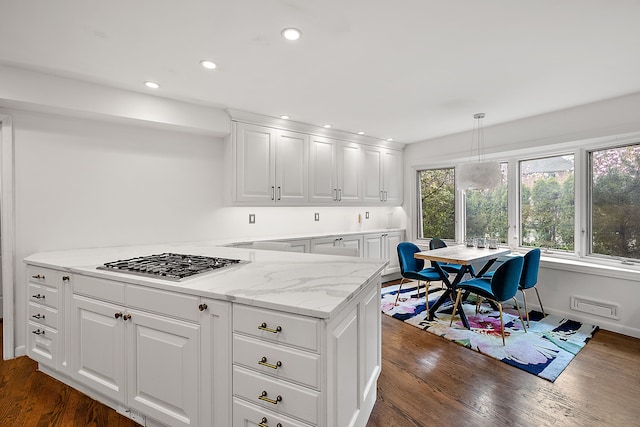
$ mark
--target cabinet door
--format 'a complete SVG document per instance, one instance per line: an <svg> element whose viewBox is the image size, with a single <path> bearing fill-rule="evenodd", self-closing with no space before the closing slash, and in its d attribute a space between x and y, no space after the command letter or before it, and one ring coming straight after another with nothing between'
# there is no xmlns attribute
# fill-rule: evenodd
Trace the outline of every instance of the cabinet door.
<svg viewBox="0 0 640 427"><path fill-rule="evenodd" d="M340 246L340 242L339 238L333 237L329 237L325 238L315 238L311 240L311 253L315 253L315 249L318 247L331 247Z"/></svg>
<svg viewBox="0 0 640 427"><path fill-rule="evenodd" d="M371 234L363 236L364 250L364 257L367 258L386 259L383 246L383 238L382 234Z"/></svg>
<svg viewBox="0 0 640 427"><path fill-rule="evenodd" d="M343 142L338 145L337 158L337 175L339 192L338 197L340 202L360 202L362 198L361 183L361 150L360 145L353 143L349 143Z"/></svg>
<svg viewBox="0 0 640 427"><path fill-rule="evenodd" d="M137 311L129 310L130 318L127 325L127 402L130 407L171 426L191 426L198 425L199 387L199 377L200 325Z"/></svg>
<svg viewBox="0 0 640 427"><path fill-rule="evenodd" d="M201 308L205 308L201 312L200 322L202 326L201 343L201 376L200 412L201 416L199 425L203 427L227 427L231 425L231 406L232 384L231 370L232 360L232 346L231 303L222 301L203 299Z"/></svg>
<svg viewBox="0 0 640 427"><path fill-rule="evenodd" d="M71 354L72 377L77 381L106 396L119 402L125 402L125 326L123 318L123 307L111 304L77 295L73 295L72 301L73 311L73 337L69 341L72 347Z"/></svg>
<svg viewBox="0 0 640 427"><path fill-rule="evenodd" d="M386 274L395 273L400 271L399 260L397 254L397 247L399 243L403 240L403 232L389 232L386 236L386 259L389 259L390 262L384 272Z"/></svg>
<svg viewBox="0 0 640 427"><path fill-rule="evenodd" d="M275 168L276 175L275 184L276 188L275 194L276 202L289 203L302 203L308 201L308 170L309 148L308 135L285 131L277 131L276 165Z"/></svg>
<svg viewBox="0 0 640 427"><path fill-rule="evenodd" d="M358 235L359 236L345 236L340 238L341 244L341 246L348 247L357 248L358 250L358 256L361 257L363 256L362 240L362 236Z"/></svg>
<svg viewBox="0 0 640 427"><path fill-rule="evenodd" d="M363 168L363 201L368 202L374 202L378 203L382 201L382 154L380 149L376 147L372 147L364 146L362 150Z"/></svg>
<svg viewBox="0 0 640 427"><path fill-rule="evenodd" d="M310 153L309 176L310 200L314 202L325 203L332 203L338 201L338 184L336 178L337 151L336 147L338 143L336 140L317 136L312 136L310 140Z"/></svg>
<svg viewBox="0 0 640 427"><path fill-rule="evenodd" d="M276 135L275 130L265 127L241 123L237 123L235 136L236 200L244 202L271 203L275 200L275 165Z"/></svg>
<svg viewBox="0 0 640 427"><path fill-rule="evenodd" d="M383 150L383 187L384 195L383 200L388 203L393 204L401 204L403 197L402 190L403 192L403 184L402 152L395 150Z"/></svg>

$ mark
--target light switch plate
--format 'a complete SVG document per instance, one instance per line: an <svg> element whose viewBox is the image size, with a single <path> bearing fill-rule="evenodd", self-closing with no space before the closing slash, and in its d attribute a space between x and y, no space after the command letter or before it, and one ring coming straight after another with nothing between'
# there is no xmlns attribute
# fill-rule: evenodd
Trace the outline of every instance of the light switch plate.
<svg viewBox="0 0 640 427"><path fill-rule="evenodd" d="M314 215L314 219L315 221L319 221L319 213L315 213Z"/></svg>
<svg viewBox="0 0 640 427"><path fill-rule="evenodd" d="M365 219L369 219L369 212L365 212Z"/></svg>
<svg viewBox="0 0 640 427"><path fill-rule="evenodd" d="M254 224L255 222L255 214L249 214L249 222L250 224Z"/></svg>

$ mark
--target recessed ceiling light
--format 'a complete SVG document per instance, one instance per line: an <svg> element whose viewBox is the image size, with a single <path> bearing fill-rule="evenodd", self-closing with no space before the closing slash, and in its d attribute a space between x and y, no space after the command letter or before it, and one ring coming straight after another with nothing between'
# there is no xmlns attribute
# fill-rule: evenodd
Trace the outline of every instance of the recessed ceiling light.
<svg viewBox="0 0 640 427"><path fill-rule="evenodd" d="M282 119L287 120L291 117L288 115L281 115L280 118Z"/></svg>
<svg viewBox="0 0 640 427"><path fill-rule="evenodd" d="M215 63L209 60L201 60L200 63L204 68L209 69L214 69L218 66Z"/></svg>
<svg viewBox="0 0 640 427"><path fill-rule="evenodd" d="M363 135L366 133L364 131L360 131L356 133L359 135Z"/></svg>
<svg viewBox="0 0 640 427"><path fill-rule="evenodd" d="M390 142L391 142L395 139L391 138L387 138L386 140Z"/></svg>
<svg viewBox="0 0 640 427"><path fill-rule="evenodd" d="M301 35L301 31L295 28L286 28L281 33L284 38L291 41L294 41L299 39Z"/></svg>
<svg viewBox="0 0 640 427"><path fill-rule="evenodd" d="M159 84L151 81L146 81L145 84L148 88L157 89L160 87Z"/></svg>
<svg viewBox="0 0 640 427"><path fill-rule="evenodd" d="M327 124L323 125L324 128L328 128L326 129L333 127L329 124Z"/></svg>

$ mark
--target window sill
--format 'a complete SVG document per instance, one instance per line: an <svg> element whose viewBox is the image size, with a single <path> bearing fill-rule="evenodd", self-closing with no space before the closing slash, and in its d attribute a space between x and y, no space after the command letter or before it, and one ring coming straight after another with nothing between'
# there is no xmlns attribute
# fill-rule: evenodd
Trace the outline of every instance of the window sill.
<svg viewBox="0 0 640 427"><path fill-rule="evenodd" d="M541 260L541 267L560 270L607 277L611 277L635 281L640 281L640 269L637 267L622 265L616 265L601 263L596 263L595 261L549 255L543 253Z"/></svg>

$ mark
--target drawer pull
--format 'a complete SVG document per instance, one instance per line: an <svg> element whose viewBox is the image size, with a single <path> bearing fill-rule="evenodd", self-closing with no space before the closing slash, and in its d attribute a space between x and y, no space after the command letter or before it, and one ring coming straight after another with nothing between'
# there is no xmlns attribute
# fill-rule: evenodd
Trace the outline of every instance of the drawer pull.
<svg viewBox="0 0 640 427"><path fill-rule="evenodd" d="M33 275L32 278L41 280L45 280L45 276L44 275L36 274L38 275Z"/></svg>
<svg viewBox="0 0 640 427"><path fill-rule="evenodd" d="M259 399L275 405L282 401L282 396L278 395L275 400L273 399L268 398L267 395L268 395L266 391L262 391L261 395L257 398Z"/></svg>
<svg viewBox="0 0 640 427"><path fill-rule="evenodd" d="M198 306L199 311L203 311L207 310L208 307L206 303L203 303Z"/></svg>
<svg viewBox="0 0 640 427"><path fill-rule="evenodd" d="M45 319L45 315L38 313L34 315L32 315L33 318L38 319Z"/></svg>
<svg viewBox="0 0 640 427"><path fill-rule="evenodd" d="M123 320L126 321L131 319L131 314L127 314L123 316Z"/></svg>
<svg viewBox="0 0 640 427"><path fill-rule="evenodd" d="M261 421L256 425L259 427L270 427L266 424L268 421L266 417L265 417L263 417ZM282 424L277 422L276 427L282 427Z"/></svg>
<svg viewBox="0 0 640 427"><path fill-rule="evenodd" d="M67 282L70 281L70 276L63 276L62 278L63 282Z"/></svg>
<svg viewBox="0 0 640 427"><path fill-rule="evenodd" d="M34 334L39 335L44 335L46 331L38 329L31 332Z"/></svg>
<svg viewBox="0 0 640 427"><path fill-rule="evenodd" d="M42 295L38 293L39 294L33 295L33 298L40 299L45 299L45 295Z"/></svg>
<svg viewBox="0 0 640 427"><path fill-rule="evenodd" d="M282 327L281 326L277 326L275 329L269 328L268 328L266 323L264 321L262 324L258 326L258 329L272 333L278 333L282 331Z"/></svg>
<svg viewBox="0 0 640 427"><path fill-rule="evenodd" d="M265 366L273 369L277 369L282 366L282 362L281 361L277 361L275 365L267 363L267 359L266 357L262 357L258 362L259 365Z"/></svg>
<svg viewBox="0 0 640 427"><path fill-rule="evenodd" d="M123 316L123 313L122 312L118 312L114 314L115 319L117 319Z"/></svg>

